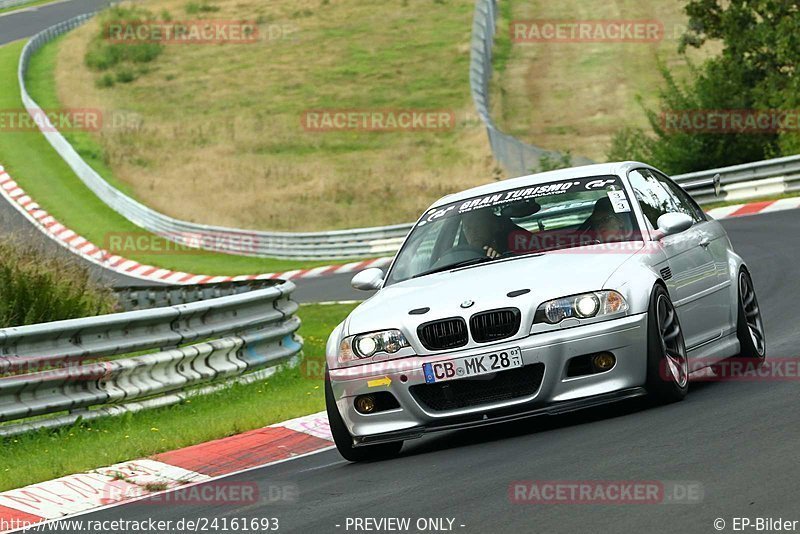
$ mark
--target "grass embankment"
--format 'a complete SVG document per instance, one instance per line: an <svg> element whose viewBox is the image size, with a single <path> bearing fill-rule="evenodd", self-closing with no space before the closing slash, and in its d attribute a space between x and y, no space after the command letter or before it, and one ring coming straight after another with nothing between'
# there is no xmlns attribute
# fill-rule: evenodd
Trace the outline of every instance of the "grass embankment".
<svg viewBox="0 0 800 534"><path fill-rule="evenodd" d="M70 34L59 44L55 78L60 103L69 108L98 108L134 119L129 127L106 128L85 138L84 151L97 154L98 170L153 208L178 218L237 227L293 231L361 227L413 221L432 201L445 194L490 180L494 168L484 130L475 116L469 92L469 46L474 2L470 0L430 0L366 3L360 0L275 0L211 0L201 5L183 0L150 0L135 4L159 19L253 20L259 23L259 40L251 44L168 44L148 62L129 62L113 68L93 68L98 51L99 19ZM301 122L307 110L451 110L456 128L442 131L309 131Z"/></svg>
<svg viewBox="0 0 800 534"><path fill-rule="evenodd" d="M664 25L664 38L658 42L553 42L511 43L509 52L500 55L502 71L494 89L495 118L506 131L536 145L604 161L613 134L623 126L648 127L642 104L653 109L658 102L658 90L665 85L657 67L659 60L667 65L679 80L690 72L676 50L687 21L680 2L659 2L655 0L570 0L559 2L505 0L504 20L499 23L500 43L507 44L510 20L554 19L567 20L656 20ZM687 55L696 63L718 48L712 47L708 50L689 50Z"/></svg>
<svg viewBox="0 0 800 534"><path fill-rule="evenodd" d="M216 275L249 274L285 270L332 263L250 258L199 251L176 253L165 253L160 251L174 250L166 240L148 234L112 210L95 196L68 167L38 131L3 131L0 135L0 162L21 186L44 208L60 221L99 246L107 246L112 236L150 236L144 242L147 247L132 247L114 252L143 263L179 271ZM53 77L57 48L52 43L33 58L28 81L29 91L44 109L61 109L54 92ZM0 74L7 80L16 80L16 69L23 42L16 42L0 48ZM0 84L0 108L6 113L24 113L17 84L10 82ZM86 133L76 133L69 136L84 156L95 152L96 156L90 159L93 164L103 161Z"/></svg>
<svg viewBox="0 0 800 534"><path fill-rule="evenodd" d="M66 475L187 446L235 434L292 418L324 410L324 393L322 379L317 373L324 365L325 342L329 333L352 309L354 305L303 305L298 312L303 321L300 332L304 339L304 361L300 366L282 371L267 380L244 386L235 386L214 394L195 397L175 406L78 424L53 431L40 431L12 438L0 439L0 447L3 452L0 462L0 491L6 490Z"/></svg>
<svg viewBox="0 0 800 534"><path fill-rule="evenodd" d="M117 306L115 296L110 289L93 282L86 267L77 260L68 256L56 256L21 240L2 238L0 242L0 328L47 322L112 313Z"/></svg>

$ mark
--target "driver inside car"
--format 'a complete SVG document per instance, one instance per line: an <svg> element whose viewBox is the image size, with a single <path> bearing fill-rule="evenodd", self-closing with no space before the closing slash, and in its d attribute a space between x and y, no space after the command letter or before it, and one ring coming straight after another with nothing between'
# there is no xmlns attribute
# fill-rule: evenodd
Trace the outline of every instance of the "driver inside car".
<svg viewBox="0 0 800 534"><path fill-rule="evenodd" d="M618 214L614 212L611 202L608 198L602 198L596 202L592 213L582 226L589 235L595 240L601 243L616 241L623 239L626 232L625 224L622 218Z"/></svg>
<svg viewBox="0 0 800 534"><path fill-rule="evenodd" d="M462 216L462 229L468 245L473 248L483 251L487 257L496 258L510 251L509 243L512 235L522 232L529 234L531 233L513 223L510 218L496 215L492 209L486 208L466 213Z"/></svg>

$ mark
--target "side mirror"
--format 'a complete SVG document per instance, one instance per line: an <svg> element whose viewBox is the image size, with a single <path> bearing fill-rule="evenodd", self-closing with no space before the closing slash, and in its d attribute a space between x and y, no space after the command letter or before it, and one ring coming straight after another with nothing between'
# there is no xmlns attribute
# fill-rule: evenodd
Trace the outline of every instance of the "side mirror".
<svg viewBox="0 0 800 534"><path fill-rule="evenodd" d="M690 228L694 223L692 217L684 213L667 213L660 216L657 221L658 229L661 233L659 239L682 232Z"/></svg>
<svg viewBox="0 0 800 534"><path fill-rule="evenodd" d="M382 270L378 268L369 268L358 273L351 279L351 284L354 289L366 291L377 290L382 286L384 274Z"/></svg>

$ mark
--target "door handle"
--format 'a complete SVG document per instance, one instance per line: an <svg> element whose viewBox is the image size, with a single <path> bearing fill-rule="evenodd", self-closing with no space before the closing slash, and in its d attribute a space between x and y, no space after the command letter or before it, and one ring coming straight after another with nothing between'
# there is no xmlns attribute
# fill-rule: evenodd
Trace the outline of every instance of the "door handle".
<svg viewBox="0 0 800 534"><path fill-rule="evenodd" d="M707 238L705 237L701 239L700 244L701 247L706 248L710 245L711 241Z"/></svg>

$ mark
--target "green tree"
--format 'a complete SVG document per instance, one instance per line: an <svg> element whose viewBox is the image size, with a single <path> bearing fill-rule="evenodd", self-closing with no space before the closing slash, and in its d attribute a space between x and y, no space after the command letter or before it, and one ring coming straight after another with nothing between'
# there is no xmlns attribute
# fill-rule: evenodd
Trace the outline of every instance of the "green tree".
<svg viewBox="0 0 800 534"><path fill-rule="evenodd" d="M794 129L779 132L729 133L717 134L667 131L661 114L668 111L717 110L796 110L800 104L800 77L795 75L800 53L800 8L796 2L776 0L689 0L685 8L689 19L688 30L681 39L680 50L685 51L686 47L702 47L709 41L722 41L722 54L692 69L691 81L681 88L666 68L660 67L666 85L660 95L659 111L646 110L652 132L628 129L619 132L613 137L609 159L644 159L672 173L678 173L746 162L797 152L800 147L800 138Z"/></svg>

